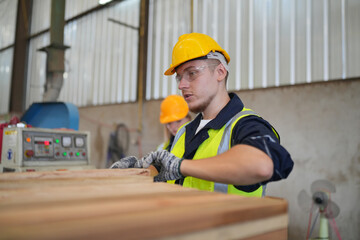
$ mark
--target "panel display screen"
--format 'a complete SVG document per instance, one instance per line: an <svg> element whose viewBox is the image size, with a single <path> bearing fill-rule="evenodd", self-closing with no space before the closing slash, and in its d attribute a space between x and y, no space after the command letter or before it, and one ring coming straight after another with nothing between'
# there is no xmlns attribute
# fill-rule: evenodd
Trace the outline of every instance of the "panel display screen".
<svg viewBox="0 0 360 240"><path fill-rule="evenodd" d="M53 139L48 137L35 137L34 140L34 155L37 157L49 157L53 156Z"/></svg>

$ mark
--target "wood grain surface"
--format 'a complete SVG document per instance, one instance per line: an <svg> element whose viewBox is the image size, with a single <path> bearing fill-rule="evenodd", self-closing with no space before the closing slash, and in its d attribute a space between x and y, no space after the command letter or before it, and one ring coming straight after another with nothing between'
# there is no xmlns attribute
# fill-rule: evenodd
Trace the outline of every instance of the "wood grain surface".
<svg viewBox="0 0 360 240"><path fill-rule="evenodd" d="M148 172L141 169L121 170L121 169L71 171L58 173L51 172L33 173L8 173L0 175L0 239L255 239L287 239L287 203L284 199L270 198L247 198L239 196L200 191L166 183L154 183Z"/></svg>

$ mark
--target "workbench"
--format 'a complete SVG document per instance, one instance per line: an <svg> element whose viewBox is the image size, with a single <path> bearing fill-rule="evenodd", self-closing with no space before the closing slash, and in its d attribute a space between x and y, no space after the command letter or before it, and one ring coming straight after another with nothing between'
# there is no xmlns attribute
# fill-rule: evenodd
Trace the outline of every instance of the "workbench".
<svg viewBox="0 0 360 240"><path fill-rule="evenodd" d="M144 169L97 169L91 170L40 172L10 173L0 174L0 239L77 239L190 239L215 239L278 240L287 239L287 229L288 223L287 204L286 200L275 198L249 198L227 194L206 192L165 183L154 183L149 171Z"/></svg>

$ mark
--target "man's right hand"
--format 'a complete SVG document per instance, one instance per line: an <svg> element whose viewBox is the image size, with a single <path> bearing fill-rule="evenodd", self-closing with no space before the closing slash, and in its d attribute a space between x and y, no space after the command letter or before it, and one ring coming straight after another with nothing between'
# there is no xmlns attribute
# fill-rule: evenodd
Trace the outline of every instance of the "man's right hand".
<svg viewBox="0 0 360 240"><path fill-rule="evenodd" d="M129 168L135 168L138 162L138 159L134 156L130 156L123 158L116 162L112 164L111 169L116 168L124 169Z"/></svg>
<svg viewBox="0 0 360 240"><path fill-rule="evenodd" d="M142 158L143 159L138 159L138 158L134 156L130 156L123 158L116 162L112 164L111 169L114 168L126 169L127 168L148 168L152 163L152 159L147 157L151 154L148 154L148 155Z"/></svg>

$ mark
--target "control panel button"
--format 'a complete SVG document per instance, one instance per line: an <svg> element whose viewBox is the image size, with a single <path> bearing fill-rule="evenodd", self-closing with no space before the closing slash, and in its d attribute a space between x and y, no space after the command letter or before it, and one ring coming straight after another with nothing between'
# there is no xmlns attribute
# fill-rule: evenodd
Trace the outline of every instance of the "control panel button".
<svg viewBox="0 0 360 240"><path fill-rule="evenodd" d="M34 156L34 151L32 150L27 150L26 149L25 154L26 157L30 157Z"/></svg>

